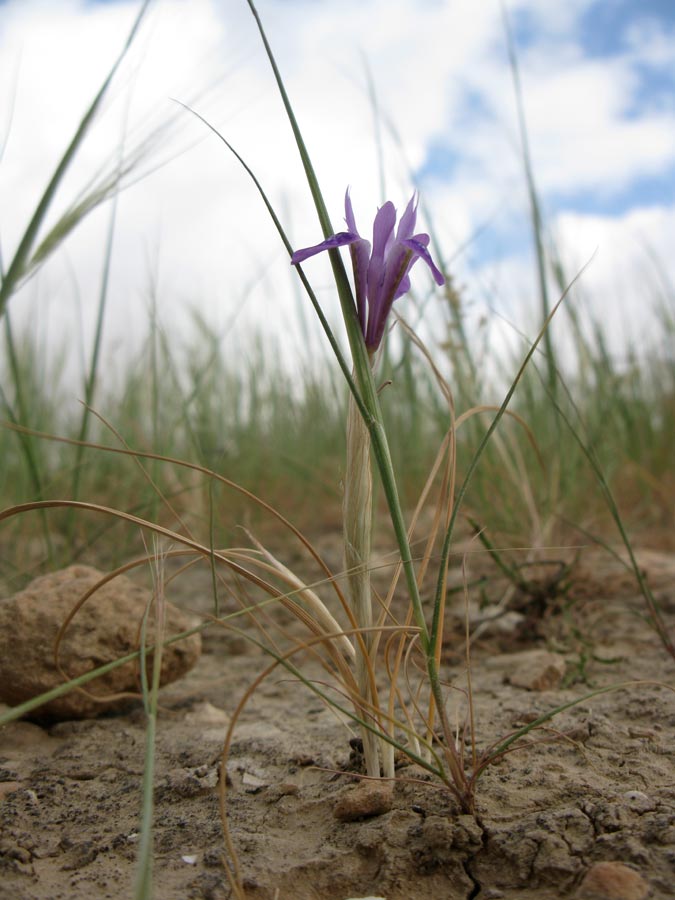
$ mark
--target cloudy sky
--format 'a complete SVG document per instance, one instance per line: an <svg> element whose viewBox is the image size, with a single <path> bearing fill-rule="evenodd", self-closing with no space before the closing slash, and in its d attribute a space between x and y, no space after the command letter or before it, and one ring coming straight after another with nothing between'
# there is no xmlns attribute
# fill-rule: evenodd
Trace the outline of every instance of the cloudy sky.
<svg viewBox="0 0 675 900"><path fill-rule="evenodd" d="M115 360L143 329L154 295L158 314L168 331L184 335L187 310L196 309L223 335L224 346L238 347L253 325L285 336L285 346L297 345L303 334L293 273L259 197L242 169L206 127L175 105L174 98L192 105L229 139L260 178L298 248L321 238L291 136L246 0L155 0L129 57L116 78L104 110L56 199L52 222L96 172L114 167L122 137L128 153L159 128L167 128L137 171L146 176L122 193L117 211L106 340L108 359ZM415 186L472 316L489 311L533 335L536 331L536 290L513 87L509 71L502 12L496 0L260 0L258 6L308 145L337 231L342 225L344 190L350 184L358 224L366 234L378 203L390 198L401 210ZM668 0L505 0L516 42L534 167L549 227L570 277L592 257L577 300L605 322L613 340L637 335L658 289L661 268L675 282L675 4ZM0 237L5 267L52 171L122 44L140 4L129 0L0 0ZM91 335L110 207L93 214L11 303L12 316L44 336L66 335L79 352ZM328 310L335 308L325 261L318 257L305 266ZM415 273L420 291L431 287L422 268Z"/></svg>

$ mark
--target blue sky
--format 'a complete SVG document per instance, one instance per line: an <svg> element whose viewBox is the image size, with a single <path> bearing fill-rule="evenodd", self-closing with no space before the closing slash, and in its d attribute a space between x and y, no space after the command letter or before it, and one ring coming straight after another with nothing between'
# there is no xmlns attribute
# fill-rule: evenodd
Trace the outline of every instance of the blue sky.
<svg viewBox="0 0 675 900"><path fill-rule="evenodd" d="M641 33L656 34L671 47L675 47L675 4L670 0L642 0L638 3L633 0L600 0L589 6L580 18L576 32L582 54L586 57L602 61L619 58L630 53ZM636 174L627 185L619 185L604 191L595 193L570 191L559 193L552 198L556 208L576 209L583 212L597 211L612 215L624 213L635 205L675 203L675 157L669 161L665 160L661 168L652 174ZM647 107L675 114L675 68L672 64L672 57L660 58L647 56L633 65L636 80L632 96L625 98L625 114L627 118L638 118Z"/></svg>
<svg viewBox="0 0 675 900"><path fill-rule="evenodd" d="M382 199L380 185L383 174L388 197L401 209L416 185L471 310L493 309L533 330L531 310L537 307L527 204L500 8L498 0L341 0L259 0L258 4L314 158L336 228L340 227L345 186L350 185L358 222L366 223ZM517 45L533 163L550 230L571 273L594 257L583 283L598 316L607 315L609 297L629 308L643 279L647 249L661 259L675 282L671 235L675 226L675 3L668 0L513 0L507 4ZM172 324L184 322L188 305L196 305L218 328L237 315L238 328L260 327L295 335L292 273L266 214L245 176L219 143L185 115L145 168L173 158L172 162L121 195L113 267L114 299L106 332L111 351L128 338L129 322L147 316L147 284L154 280L162 291L161 313ZM188 5L182 0L156 0L137 46L117 80L106 114L93 132L54 209L65 208L92 173L111 162L127 106L134 141L177 112L172 97L191 102L233 141L264 183L299 247L318 241L319 234L299 163L245 0L194 0ZM5 260L96 87L119 50L139 3L123 0L0 0L0 137L9 137L0 169L0 236ZM93 315L86 298L95 296L106 220L102 213L83 226L13 307L33 322L35 304L42 304L52 328L91 330ZM368 62L383 120L396 130L382 129L384 172L380 171L363 59ZM320 259L307 268L328 308L333 301L327 270ZM14 85L17 103L8 129Z"/></svg>
<svg viewBox="0 0 675 900"><path fill-rule="evenodd" d="M621 100L620 120L639 122L649 110L669 118L675 128L675 54L675 4L669 0L598 0L579 5L578 14L565 22L563 27L547 29L542 17L546 12L546 6L520 8L511 13L511 27L521 64L525 106L527 112L528 73L525 61L529 52L537 53L543 45L558 44L559 49L565 46L577 62L623 66L632 78ZM550 213L572 211L580 213L620 216L638 207L675 204L675 155L665 153L656 161L642 162L637 158L625 177L612 181L600 180L594 188L585 183L579 187L571 176L567 184L547 190L543 185L542 193ZM420 179L454 180L464 158L462 132L493 113L481 91L467 87L455 113L455 138L450 130L432 138L427 147L424 161L416 173ZM670 53L636 54L636 46L643 36L672 49ZM504 36L499 34L494 56L502 56L505 77L509 77ZM527 116L534 150L536 176L536 122ZM480 257L489 258L491 248L487 245ZM515 236L507 248L510 252L518 240ZM621 145L614 151L621 155Z"/></svg>

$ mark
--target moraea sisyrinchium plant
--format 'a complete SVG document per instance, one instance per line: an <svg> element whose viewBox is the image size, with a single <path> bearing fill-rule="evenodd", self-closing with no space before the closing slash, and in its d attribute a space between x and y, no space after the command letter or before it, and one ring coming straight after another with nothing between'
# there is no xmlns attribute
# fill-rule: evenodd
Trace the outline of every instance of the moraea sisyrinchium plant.
<svg viewBox="0 0 675 900"><path fill-rule="evenodd" d="M352 259L358 317L368 350L371 354L376 351L383 337L387 318L394 302L410 289L409 272L418 258L423 259L429 267L437 284L443 285L446 280L433 261L427 249L430 239L427 233L414 234L417 210L416 195L411 198L395 232L396 211L392 202L388 201L378 210L374 220L372 245L358 233L348 189L345 196L345 220L349 231L339 232L317 245L296 251L290 261L295 265L323 251L349 245Z"/></svg>

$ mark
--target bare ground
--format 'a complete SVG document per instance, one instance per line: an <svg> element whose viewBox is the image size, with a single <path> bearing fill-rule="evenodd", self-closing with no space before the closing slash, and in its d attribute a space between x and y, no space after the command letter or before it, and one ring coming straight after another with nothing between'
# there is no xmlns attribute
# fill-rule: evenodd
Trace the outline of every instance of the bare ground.
<svg viewBox="0 0 675 900"><path fill-rule="evenodd" d="M579 897L584 875L595 862L620 862L642 876L633 893L605 893L606 900L675 898L675 693L657 684L640 684L600 696L557 717L551 730L536 734L537 744L510 754L486 771L478 784L476 817L460 814L448 793L419 769L400 761L392 808L383 815L344 823L334 817L335 804L357 781L353 732L303 686L277 672L262 685L241 717L227 766L229 823L250 900L342 900L372 896L395 900L479 900ZM143 708L132 705L125 713L49 725L15 722L0 731L0 898L6 900L85 900L131 897L137 852L145 735ZM533 623L524 615L515 629L491 632L477 641L472 655L478 750L523 723L598 686L640 679L674 685L675 665L643 618L644 606L630 582L611 569L593 566L578 574L576 600ZM260 651L220 630L209 630L199 664L184 680L163 690L156 753L154 895L162 900L220 900L231 896L222 861L223 841L216 782L225 729L239 697L266 663ZM566 658L568 678L553 690L531 691L508 681L524 649L552 647ZM675 581L672 555L647 553L643 561L670 625L675 619ZM171 599L188 608L205 608L209 594L208 572L184 582ZM460 677L463 649L449 622L445 677ZM310 659L305 666L309 677L323 677Z"/></svg>

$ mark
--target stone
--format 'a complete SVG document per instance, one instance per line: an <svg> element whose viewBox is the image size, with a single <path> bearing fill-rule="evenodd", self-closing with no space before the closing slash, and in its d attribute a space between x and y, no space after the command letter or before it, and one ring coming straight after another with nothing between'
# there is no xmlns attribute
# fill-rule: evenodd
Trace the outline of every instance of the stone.
<svg viewBox="0 0 675 900"><path fill-rule="evenodd" d="M656 802L642 791L636 790L631 790L624 793L622 797L628 807L633 811L640 815L647 812L653 812L656 808Z"/></svg>
<svg viewBox="0 0 675 900"><path fill-rule="evenodd" d="M5 799L8 795L17 791L22 788L21 782L15 781L4 781L0 783L0 802Z"/></svg>
<svg viewBox="0 0 675 900"><path fill-rule="evenodd" d="M54 663L54 643L60 627L82 596L103 577L103 573L89 566L75 565L37 578L22 591L0 602L0 699L13 706L35 697L62 684L64 679ZM72 678L133 652L139 646L141 622L152 593L124 576L119 576L103 586L85 602L68 627L60 646L59 660L64 671ZM93 717L128 703L129 696L98 700L77 689L32 711L30 717L39 720L61 720ZM179 678L193 667L201 653L201 637L198 633L162 649L161 684L167 684ZM100 697L117 694L140 694L138 660L116 668L85 686L87 692ZM166 602L166 637L189 629L197 622L170 603ZM154 631L154 611L151 607L147 626L148 644ZM149 655L147 669L151 671L152 659Z"/></svg>
<svg viewBox="0 0 675 900"><path fill-rule="evenodd" d="M646 900L649 893L649 886L638 872L619 862L601 862L595 864L588 870L581 883L575 896L579 900Z"/></svg>
<svg viewBox="0 0 675 900"><path fill-rule="evenodd" d="M508 680L512 685L532 691L542 691L553 690L559 686L566 672L566 666L565 659L560 655L543 650L533 650L512 655L514 667L508 675Z"/></svg>
<svg viewBox="0 0 675 900"><path fill-rule="evenodd" d="M391 810L393 802L393 786L391 782L382 780L362 780L357 786L346 791L340 798L334 807L333 814L338 821L345 822L350 822L385 814Z"/></svg>

